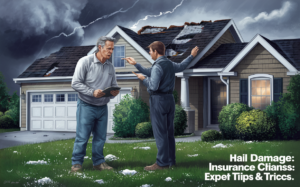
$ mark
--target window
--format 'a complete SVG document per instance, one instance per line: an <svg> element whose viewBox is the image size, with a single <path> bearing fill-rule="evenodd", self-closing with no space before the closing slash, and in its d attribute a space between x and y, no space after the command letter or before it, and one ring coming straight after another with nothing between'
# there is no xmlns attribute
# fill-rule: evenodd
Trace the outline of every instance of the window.
<svg viewBox="0 0 300 187"><path fill-rule="evenodd" d="M44 102L53 102L53 94L45 94L44 97Z"/></svg>
<svg viewBox="0 0 300 187"><path fill-rule="evenodd" d="M56 102L64 102L65 100L65 94L56 94Z"/></svg>
<svg viewBox="0 0 300 187"><path fill-rule="evenodd" d="M77 101L78 99L78 94L68 94L68 101Z"/></svg>
<svg viewBox="0 0 300 187"><path fill-rule="evenodd" d="M264 79L266 80L261 79L263 80L252 80L251 83L251 106L255 107L254 108L263 110L269 105L270 105L271 100L270 83L270 79Z"/></svg>
<svg viewBox="0 0 300 187"><path fill-rule="evenodd" d="M113 63L114 67L118 68L121 67L125 67L125 60L120 58L124 58L125 56L125 46L115 46L113 54Z"/></svg>
<svg viewBox="0 0 300 187"><path fill-rule="evenodd" d="M271 102L273 99L273 75L263 74L256 74L248 77L249 89L249 106L253 106L256 109L260 109L262 110L266 109L267 106L271 104Z"/></svg>
<svg viewBox="0 0 300 187"><path fill-rule="evenodd" d="M32 98L32 102L41 102L41 95L33 95Z"/></svg>

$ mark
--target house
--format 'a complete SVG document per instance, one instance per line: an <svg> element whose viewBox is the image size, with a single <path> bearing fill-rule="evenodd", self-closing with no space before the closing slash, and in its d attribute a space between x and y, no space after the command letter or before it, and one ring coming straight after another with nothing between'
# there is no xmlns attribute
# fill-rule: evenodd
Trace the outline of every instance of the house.
<svg viewBox="0 0 300 187"><path fill-rule="evenodd" d="M108 103L109 113L108 132L112 132L112 113L115 106L125 94L134 93L149 105L149 96L144 85L131 71L139 72L133 67L119 58L130 56L145 67L151 67L154 62L149 55L147 46L154 41L162 41L166 47L166 54L170 60L179 63L189 55L193 47L197 45L199 49L199 53L192 61L186 70L176 74L175 87L179 95L180 100L188 116L188 126L185 132L192 132L210 128L218 128L217 117L222 107L231 103L239 102L263 109L273 101L277 101L281 93L286 93L290 77L300 72L300 39L273 40L271 41L261 35L257 35L248 43L244 42L233 20L219 20L214 22L208 21L203 21L199 23L186 23L182 26L158 27L145 26L137 33L121 26L116 26L106 35L116 37L115 48L111 61L114 65L118 84L121 88L120 94ZM20 130L76 131L76 101L78 96L71 86L72 77L78 60L84 56L96 52L96 46L62 47L58 52L52 54L48 57L37 60L17 78L13 80L20 85L20 92L24 97L20 102Z"/></svg>

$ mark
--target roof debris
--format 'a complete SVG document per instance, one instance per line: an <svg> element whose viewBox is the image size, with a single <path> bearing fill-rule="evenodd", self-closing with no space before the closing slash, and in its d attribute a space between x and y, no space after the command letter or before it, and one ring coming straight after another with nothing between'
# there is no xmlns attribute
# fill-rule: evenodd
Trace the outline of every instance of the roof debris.
<svg viewBox="0 0 300 187"><path fill-rule="evenodd" d="M159 27L151 26L147 25L149 26L145 26L141 28L138 32L139 35L144 34L155 34L160 33L166 29L168 28L166 27Z"/></svg>
<svg viewBox="0 0 300 187"><path fill-rule="evenodd" d="M47 72L45 76L44 74L44 77L50 76L52 72L53 73L56 69L60 69L58 67L54 67L54 68Z"/></svg>

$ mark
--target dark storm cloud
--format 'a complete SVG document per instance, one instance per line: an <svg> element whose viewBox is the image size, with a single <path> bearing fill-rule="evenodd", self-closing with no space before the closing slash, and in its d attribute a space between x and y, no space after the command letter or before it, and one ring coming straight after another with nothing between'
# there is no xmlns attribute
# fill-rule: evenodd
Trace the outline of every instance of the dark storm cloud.
<svg viewBox="0 0 300 187"><path fill-rule="evenodd" d="M119 25L129 28L148 15L158 15L162 12L171 11L183 0L139 0L133 8L123 13L119 12L110 17L106 18L104 17L121 9L124 11L133 5L138 0L29 0L0 0L0 70L5 76L11 92L19 89L19 86L12 82L12 78L16 78L20 74L37 58L43 57L47 56L65 46L94 45L99 37L106 34L117 25ZM170 13L157 17L148 17L148 19L140 21L134 31L138 30L145 25L158 26L182 25L186 22L199 22L203 20L233 19L245 41L249 41L258 33L270 39L291 38L299 38L300 22L299 8L300 4L299 0L184 0L181 6L176 9L172 14ZM58 35L63 32L67 34L72 33L74 28L86 25L103 16L104 18L83 29L79 29L70 37L61 36L46 43L47 40Z"/></svg>
<svg viewBox="0 0 300 187"><path fill-rule="evenodd" d="M75 1L71 0L59 1L61 0L44 1L38 0L24 1L26 0L19 1L13 0L11 1L1 1L0 12L0 19L1 31L0 35L1 43L1 49L3 49L7 52L6 54L14 58L26 57L35 54L49 36L65 30L70 30L74 27L80 25L78 21L81 11L85 7L86 1L80 0ZM77 37L82 37L84 32L77 32ZM18 54L14 53L18 50Z"/></svg>

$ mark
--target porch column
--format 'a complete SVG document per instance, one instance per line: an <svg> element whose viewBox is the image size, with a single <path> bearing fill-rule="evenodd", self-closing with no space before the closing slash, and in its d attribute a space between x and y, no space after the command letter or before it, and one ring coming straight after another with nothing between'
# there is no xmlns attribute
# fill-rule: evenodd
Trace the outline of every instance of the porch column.
<svg viewBox="0 0 300 187"><path fill-rule="evenodd" d="M182 107L185 109L190 109L189 102L189 84L188 80L189 78L188 76L184 76L182 77L181 78L181 99Z"/></svg>
<svg viewBox="0 0 300 187"><path fill-rule="evenodd" d="M187 116L187 127L184 132L185 133L193 133L195 130L195 110L193 110L190 108L189 101L189 81L188 83L189 76L182 76L181 79L181 100L182 106L186 112Z"/></svg>

